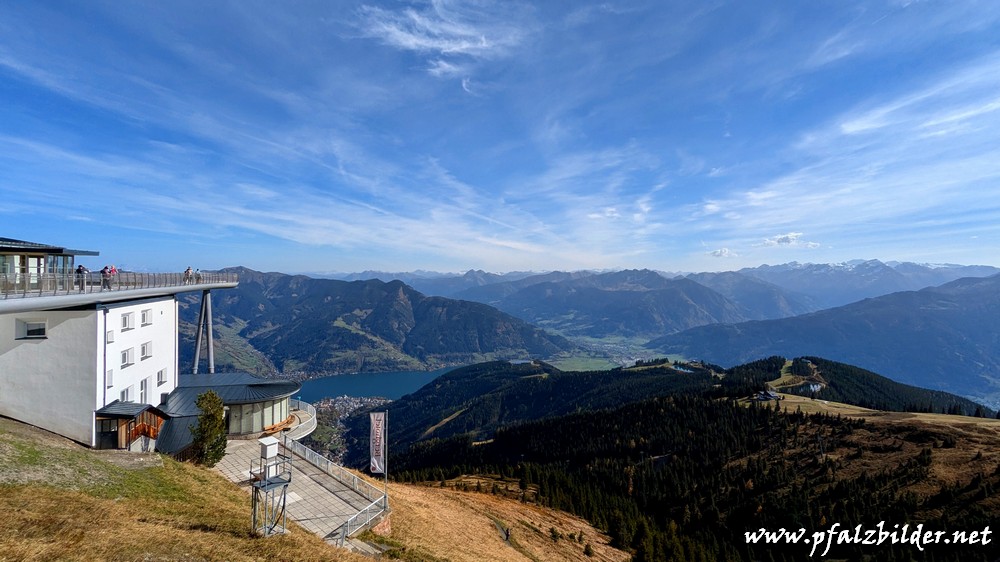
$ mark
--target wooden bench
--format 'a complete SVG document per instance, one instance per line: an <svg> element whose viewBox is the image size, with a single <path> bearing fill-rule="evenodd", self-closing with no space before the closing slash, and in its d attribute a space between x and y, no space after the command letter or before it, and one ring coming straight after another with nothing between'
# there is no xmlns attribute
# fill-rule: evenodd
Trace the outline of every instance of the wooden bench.
<svg viewBox="0 0 1000 562"><path fill-rule="evenodd" d="M274 424L265 427L263 433L266 435L272 435L280 432L291 427L296 419L294 415L289 415L285 420L279 423Z"/></svg>

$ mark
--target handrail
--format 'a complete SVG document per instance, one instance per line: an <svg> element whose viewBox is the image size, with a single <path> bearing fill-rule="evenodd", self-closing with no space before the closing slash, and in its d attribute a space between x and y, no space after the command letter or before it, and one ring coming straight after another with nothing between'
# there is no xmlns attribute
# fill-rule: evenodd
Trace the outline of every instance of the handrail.
<svg viewBox="0 0 1000 562"><path fill-rule="evenodd" d="M383 497L379 498L350 518L341 526L341 534L339 540L339 545L343 546L347 538L359 531L368 527L374 519L387 510L387 505L386 498L383 494ZM362 517L365 518L363 523L360 523Z"/></svg>
<svg viewBox="0 0 1000 562"><path fill-rule="evenodd" d="M346 521L341 527L341 533L339 539L339 546L344 546L347 538L356 532L365 528L379 515L388 510L388 501L385 492L381 490L324 457L302 444L290 438L286 435L283 440L283 445L287 451L293 452L342 483L372 502ZM361 524L357 523L365 516L365 522Z"/></svg>
<svg viewBox="0 0 1000 562"><path fill-rule="evenodd" d="M373 501L384 495L383 491L361 478L353 474L343 467L334 463L306 446L284 436L283 443L285 448L297 454L307 461L325 472L367 499Z"/></svg>
<svg viewBox="0 0 1000 562"><path fill-rule="evenodd" d="M315 407L311 403L289 398L290 409L304 410L310 415L310 419L303 424L292 429L285 435L296 441L311 434L317 427L317 415Z"/></svg>
<svg viewBox="0 0 1000 562"><path fill-rule="evenodd" d="M38 297L98 293L106 291L113 291L190 286L192 290L197 290L199 285L222 283L238 283L238 273L201 272L189 275L182 273L146 273L119 271L116 275L104 276L99 272L75 273L0 273L0 299Z"/></svg>

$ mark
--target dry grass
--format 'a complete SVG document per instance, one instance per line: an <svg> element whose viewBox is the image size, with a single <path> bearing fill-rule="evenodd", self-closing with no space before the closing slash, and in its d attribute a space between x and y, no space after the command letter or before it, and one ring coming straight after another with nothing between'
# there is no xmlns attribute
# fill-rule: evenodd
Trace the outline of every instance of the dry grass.
<svg viewBox="0 0 1000 562"><path fill-rule="evenodd" d="M805 413L825 412L829 414L868 419L873 422L877 421L890 423L921 422L933 425L951 427L951 428L973 426L995 430L1000 436L1000 420L989 418L979 418L955 415L927 413L889 412L869 409L837 402L817 399L790 394L782 394L782 399L779 404L783 410L794 411L798 408Z"/></svg>
<svg viewBox="0 0 1000 562"><path fill-rule="evenodd" d="M146 561L343 560L368 561L372 560L329 545L291 522L290 534L264 539L249 534L250 504L247 494L216 472L156 455L90 450L59 436L0 417L0 511L6 515L0 530L0 561ZM607 546L608 538L582 520L568 514L486 494L427 487L392 484L389 491L393 510L391 537L406 560L462 562L467 561L582 561L624 562L630 556ZM501 528L512 528L510 543L504 540ZM582 554L588 542L595 553L591 558ZM553 541L550 529L555 529L563 537Z"/></svg>
<svg viewBox="0 0 1000 562"><path fill-rule="evenodd" d="M805 413L824 413L852 418L865 418L866 425L840 441L838 447L827 449L827 457L841 461L838 477L855 477L863 473L877 474L889 467L898 466L914 458L925 448L933 451L928 477L907 489L921 496L933 495L946 486L964 485L977 476L993 474L1000 464L1000 420L941 414L878 411L840 403L792 395L782 395L781 408L791 412L798 409ZM992 510L1000 509L1000 498L990 498L983 503L984 508ZM785 450L786 457L794 457L798 451Z"/></svg>
<svg viewBox="0 0 1000 562"><path fill-rule="evenodd" d="M446 424L454 419L464 412L467 409L462 408L446 418L442 420L433 426L429 428L421 435L421 440L431 435L435 431Z"/></svg>
<svg viewBox="0 0 1000 562"><path fill-rule="evenodd" d="M607 546L608 538L585 521L569 514L483 493L457 491L453 489L397 484L389 486L390 500L393 511L390 538L401 543L419 559L446 560L453 562L531 562L584 561L621 562L630 559L628 554ZM511 528L511 541L506 542L500 528ZM591 545L595 556L588 557L582 553L587 543ZM569 539L569 535L579 536L581 532L584 538L582 543ZM551 534L552 528L564 536L556 541Z"/></svg>
<svg viewBox="0 0 1000 562"><path fill-rule="evenodd" d="M0 529L0 561L58 561L263 560L370 560L327 545L319 538L294 525L289 535L264 539L250 536L250 504L246 493L215 472L155 455L140 455L91 451L70 441L35 428L0 417L0 513L5 514Z"/></svg>

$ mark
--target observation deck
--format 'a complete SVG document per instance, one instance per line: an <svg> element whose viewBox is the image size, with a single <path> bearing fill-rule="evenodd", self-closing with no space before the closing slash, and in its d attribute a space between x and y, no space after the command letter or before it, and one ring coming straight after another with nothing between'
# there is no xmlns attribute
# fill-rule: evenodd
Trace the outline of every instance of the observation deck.
<svg viewBox="0 0 1000 562"><path fill-rule="evenodd" d="M0 313L61 309L70 307L122 301L196 291L238 287L238 275L234 273L200 272L192 276L181 273L144 273L121 271L105 280L100 272L89 272L84 274L30 273L0 274Z"/></svg>

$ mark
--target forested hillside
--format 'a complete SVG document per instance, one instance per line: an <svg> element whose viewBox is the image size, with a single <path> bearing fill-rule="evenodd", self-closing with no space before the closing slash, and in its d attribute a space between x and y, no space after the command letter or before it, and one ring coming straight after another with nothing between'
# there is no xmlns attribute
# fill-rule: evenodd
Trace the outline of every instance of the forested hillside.
<svg viewBox="0 0 1000 562"><path fill-rule="evenodd" d="M586 373L562 373L547 365L490 363L457 370L388 407L393 478L404 481L448 483L462 475L476 475L501 483L483 491L509 495L576 513L609 532L615 544L634 552L636 560L702 559L707 560L799 560L809 557L809 545L748 545L743 533L777 529L823 531L836 522L844 526L919 523L933 530L982 530L1000 515L1000 500L994 491L1000 486L1000 421L969 417L965 426L936 426L913 418L889 425L851 418L782 410L780 402L758 403L739 399L787 373L785 358L773 357L726 370L708 365L649 361L628 369ZM993 544L955 548L873 548L860 545L835 546L828 555L847 559L870 554L882 559L986 560L1000 553ZM879 396L882 380L818 358L793 361L797 369L817 368L843 396ZM367 418L361 415L348 421L356 462L363 464L367 453ZM915 389L900 400L942 409L948 403Z"/></svg>

